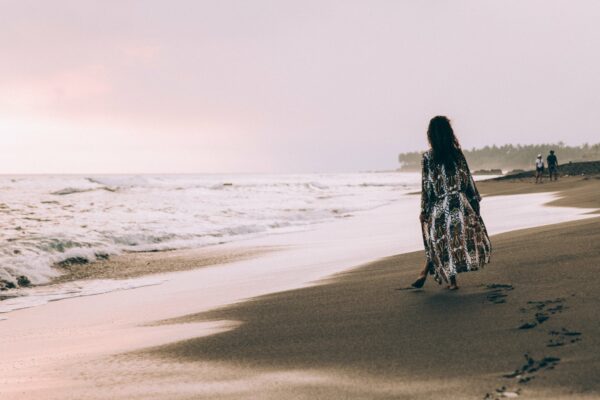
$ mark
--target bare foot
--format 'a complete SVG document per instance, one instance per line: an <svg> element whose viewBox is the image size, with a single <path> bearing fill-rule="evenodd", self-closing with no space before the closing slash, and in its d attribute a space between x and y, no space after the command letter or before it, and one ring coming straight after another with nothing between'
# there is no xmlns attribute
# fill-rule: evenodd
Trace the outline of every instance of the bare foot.
<svg viewBox="0 0 600 400"><path fill-rule="evenodd" d="M450 285L449 285L446 287L450 290L458 290L459 288L457 284L456 276L452 276L451 278L450 276Z"/></svg>
<svg viewBox="0 0 600 400"><path fill-rule="evenodd" d="M427 276L427 274L425 273L421 273L416 281L411 284L412 287L415 288L422 288L426 280Z"/></svg>

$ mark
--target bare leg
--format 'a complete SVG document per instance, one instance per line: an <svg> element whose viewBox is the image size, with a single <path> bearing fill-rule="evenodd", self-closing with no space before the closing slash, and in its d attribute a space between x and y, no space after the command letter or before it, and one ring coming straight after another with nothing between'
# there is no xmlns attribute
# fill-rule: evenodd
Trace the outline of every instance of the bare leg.
<svg viewBox="0 0 600 400"><path fill-rule="evenodd" d="M411 286L415 288L421 288L424 284L427 278L427 275L429 271L429 263L430 262L426 261L424 267L421 271L418 278Z"/></svg>
<svg viewBox="0 0 600 400"><path fill-rule="evenodd" d="M430 262L426 261L423 268L420 273L419 277L427 277L427 275L429 271L429 263Z"/></svg>
<svg viewBox="0 0 600 400"><path fill-rule="evenodd" d="M457 284L456 276L452 276L451 278L450 276L450 285L448 287L449 290L457 290L459 288Z"/></svg>

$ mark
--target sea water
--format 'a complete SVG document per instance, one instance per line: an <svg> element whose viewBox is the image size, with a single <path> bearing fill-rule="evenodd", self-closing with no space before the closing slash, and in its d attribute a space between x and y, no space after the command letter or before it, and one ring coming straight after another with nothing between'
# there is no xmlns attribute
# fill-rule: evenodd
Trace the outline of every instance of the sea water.
<svg viewBox="0 0 600 400"><path fill-rule="evenodd" d="M0 177L3 199L0 205L2 260L1 268L5 281L25 274L35 283L46 283L61 272L55 265L64 260L90 261L122 253L205 247L218 244L221 251L275 246L279 251L264 253L260 257L193 271L156 275L124 280L87 280L18 288L0 291L0 320L6 319L10 311L42 305L58 300L104 293L151 286L134 294L164 292L170 300L176 292L185 295L218 291L219 295L211 299L222 305L238 300L242 292L249 296L295 288L370 261L400 253L419 250L423 247L418 218L420 197L408 195L420 189L420 174L388 173L357 174L121 176ZM485 197L482 214L490 234L591 217L588 209L543 206L557 197L553 192L521 195ZM153 312L172 303L161 300L151 307ZM208 299L201 297L189 303L194 307Z"/></svg>
<svg viewBox="0 0 600 400"><path fill-rule="evenodd" d="M306 229L315 224L351 217L357 213L395 202L404 194L419 189L420 177L414 173L356 173L352 174L242 175L112 175L0 176L0 280L17 284L20 276L35 284L47 283L60 273L59 262L85 263L127 252L147 252L208 246L263 235Z"/></svg>

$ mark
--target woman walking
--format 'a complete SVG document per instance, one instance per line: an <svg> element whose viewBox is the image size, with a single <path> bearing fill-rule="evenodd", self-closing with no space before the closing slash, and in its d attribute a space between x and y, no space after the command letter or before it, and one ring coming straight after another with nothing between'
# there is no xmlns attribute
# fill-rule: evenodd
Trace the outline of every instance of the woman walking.
<svg viewBox="0 0 600 400"><path fill-rule="evenodd" d="M458 141L455 136L449 120L443 116L436 116L430 122L427 133L430 149L423 155L422 168L421 225L427 261L418 279L411 286L418 288L422 287L429 273L434 275L434 279L439 283L446 282L451 290L457 290L457 273L477 270L490 261L491 245L484 223L479 212L479 203L481 199Z"/></svg>

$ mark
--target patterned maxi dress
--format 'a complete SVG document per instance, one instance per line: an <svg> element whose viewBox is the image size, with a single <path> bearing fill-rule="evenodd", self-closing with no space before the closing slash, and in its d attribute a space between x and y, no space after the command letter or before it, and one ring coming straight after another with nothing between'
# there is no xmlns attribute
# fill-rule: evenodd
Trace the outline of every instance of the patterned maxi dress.
<svg viewBox="0 0 600 400"><path fill-rule="evenodd" d="M465 159L461 156L455 168L447 171L444 165L440 165L434 161L430 150L423 155L422 164L422 187L421 210L423 218L422 231L426 254L430 270L440 284L444 281L449 282L450 278L461 272L477 270L490 261L491 245L484 223L479 214L479 203L481 199L474 182Z"/></svg>

